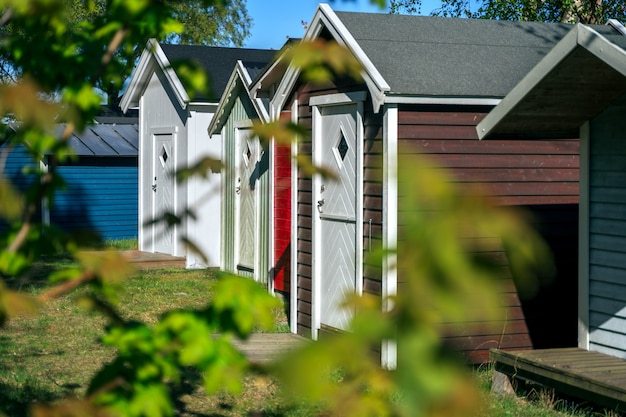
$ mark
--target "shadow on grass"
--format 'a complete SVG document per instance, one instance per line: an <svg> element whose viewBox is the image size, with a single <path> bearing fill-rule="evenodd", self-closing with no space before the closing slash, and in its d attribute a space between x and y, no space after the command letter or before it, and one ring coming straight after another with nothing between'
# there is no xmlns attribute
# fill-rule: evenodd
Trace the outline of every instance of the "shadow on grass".
<svg viewBox="0 0 626 417"><path fill-rule="evenodd" d="M60 270L69 268L77 264L69 255L58 255L53 257L41 257L37 262L33 263L25 273L19 277L13 278L1 277L8 288L15 290L27 290L30 288L39 288L49 285L48 279L51 274Z"/></svg>
<svg viewBox="0 0 626 417"><path fill-rule="evenodd" d="M58 395L37 385L37 383L28 382L23 384L14 384L0 383L0 415L4 414L11 417L26 417L30 416L29 411L32 405L38 402L51 402L59 399Z"/></svg>

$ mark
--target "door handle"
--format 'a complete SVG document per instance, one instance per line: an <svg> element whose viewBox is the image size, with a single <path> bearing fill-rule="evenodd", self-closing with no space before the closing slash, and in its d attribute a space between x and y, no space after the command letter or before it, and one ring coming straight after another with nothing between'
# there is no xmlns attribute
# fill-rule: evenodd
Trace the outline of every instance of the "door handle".
<svg viewBox="0 0 626 417"><path fill-rule="evenodd" d="M155 184L154 183L151 187L153 192L156 192L157 190L157 185Z"/></svg>
<svg viewBox="0 0 626 417"><path fill-rule="evenodd" d="M319 212L322 213L322 207L323 207L325 203L325 199L322 199L317 201L317 207Z"/></svg>

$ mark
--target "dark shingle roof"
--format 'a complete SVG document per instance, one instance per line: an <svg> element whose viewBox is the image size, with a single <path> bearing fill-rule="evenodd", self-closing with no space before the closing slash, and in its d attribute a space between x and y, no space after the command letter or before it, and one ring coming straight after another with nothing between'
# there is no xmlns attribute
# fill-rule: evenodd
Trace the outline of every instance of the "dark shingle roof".
<svg viewBox="0 0 626 417"><path fill-rule="evenodd" d="M567 24L466 19L365 13L335 12L391 88L390 94L438 96L504 97L573 26ZM593 26L597 30L606 33L615 33L610 26Z"/></svg>
<svg viewBox="0 0 626 417"><path fill-rule="evenodd" d="M87 126L83 132L76 132L70 137L69 142L70 146L78 156L95 156L114 157L118 156L135 157L138 155L138 124L136 123L116 124L98 124ZM60 133L66 127L63 125L58 125L56 130Z"/></svg>
<svg viewBox="0 0 626 417"><path fill-rule="evenodd" d="M226 86L237 60L241 60L249 71L252 78L266 66L277 52L273 50L216 47L196 45L177 45L161 44L160 46L170 62L181 60L193 60L199 64L205 71L209 75L211 83L211 92L209 96L201 94L195 96L195 99L206 99L218 101Z"/></svg>

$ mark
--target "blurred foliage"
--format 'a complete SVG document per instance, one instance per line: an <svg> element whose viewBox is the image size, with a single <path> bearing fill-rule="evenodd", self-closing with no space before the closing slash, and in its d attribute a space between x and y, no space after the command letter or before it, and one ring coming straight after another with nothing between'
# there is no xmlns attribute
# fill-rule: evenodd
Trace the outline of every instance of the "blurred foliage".
<svg viewBox="0 0 626 417"><path fill-rule="evenodd" d="M402 234L398 237L403 246L397 251L382 248L375 252L369 263L380 264L383 257L391 256L398 261L394 265L402 277L398 293L387 300L367 294L347 301L346 306L356 311L349 332L327 336L321 341L287 357L277 365L276 372L285 383L289 397L301 398L325 405L331 416L481 416L483 411L475 384L458 353L450 352L443 342L445 324L477 321L487 323L497 321L502 310L496 285L501 274L501 263L483 255L507 250L511 269L517 270L522 283L533 287L537 273L547 274L553 267L548 248L537 233L527 226L523 214L509 208L494 206L476 190L459 190L443 170L425 157L410 155L399 166L409 167L399 173L398 181L403 191L403 205L413 209L401 212ZM378 352L383 342L393 340L398 346L397 368L390 370L381 368ZM392 308L382 308L386 300Z"/></svg>
<svg viewBox="0 0 626 417"><path fill-rule="evenodd" d="M626 18L626 9L622 0L550 0L546 1L528 0L441 0L436 8L427 12L432 15L447 17L476 18L500 20L573 23L596 24L605 24L610 19L616 19L623 22ZM400 14L417 14L422 13L423 0L390 0L390 12Z"/></svg>
<svg viewBox="0 0 626 417"><path fill-rule="evenodd" d="M455 190L440 169L433 169L424 159L404 164L415 169L401 174L399 180L411 193L405 197L412 210L406 214L407 234L400 237L412 251L409 257L393 248L382 248L376 252L377 260L398 259L392 266L405 274L402 292L388 300L370 296L355 297L345 302L356 311L350 332L338 334L289 355L274 368L266 370L281 378L287 394L321 404L329 416L449 416L478 414L480 408L473 384L453 355L448 355L440 340L442 322L462 319L470 313L496 313L489 263L470 254L486 243L479 237L493 237L511 253L510 264L525 276L545 260L544 245L516 214L489 206L482 198ZM270 327L278 301L252 281L224 275L221 279L212 298L203 309L169 311L155 325L125 320L115 310L120 284L133 270L116 251L95 253L80 249L95 242L41 223L37 214L43 200L54 202L54 191L63 185L52 163L47 171L35 169L28 173L38 178L21 197L0 166L1 220L7 224L0 237L0 324L16 315L36 312L38 305L81 286L91 286L94 294L79 299L81 306L104 315L109 320L101 342L116 348L119 354L94 377L85 398L33 406L32 416L170 416L175 414L172 386L180 384L184 369L197 369L207 394L225 389L236 393L250 364L230 343L235 338L246 339L254 329ZM161 0L83 0L86 10L97 11L92 18L72 22L65 0L0 0L1 24L15 29L1 33L0 52L21 77L0 87L0 107L6 120L16 120L0 156L3 162L13 147L24 146L36 162L45 154L60 162L74 157L67 141L72 133L90 124L100 107L99 84L120 87L131 69L136 46L151 38L183 37L185 26L174 18L180 16L179 3ZM336 76L360 78L361 68L352 55L337 44L315 42L296 46L287 58L308 81L325 82ZM30 273L37 258L60 253L73 257L79 264L56 272L48 278L53 286L35 299L3 285ZM264 141L310 140L304 128L279 120L265 125L255 124L255 130ZM383 369L375 352L385 341L395 341L398 345L398 369ZM215 161L203 161L181 172L181 180L222 168ZM239 8L240 1L195 0L188 3L202 7ZM307 175L331 175L300 156L297 162ZM188 67L177 67L196 81L200 85L205 76ZM155 223L178 224L182 219L168 212ZM64 122L66 130L56 135L54 126Z"/></svg>

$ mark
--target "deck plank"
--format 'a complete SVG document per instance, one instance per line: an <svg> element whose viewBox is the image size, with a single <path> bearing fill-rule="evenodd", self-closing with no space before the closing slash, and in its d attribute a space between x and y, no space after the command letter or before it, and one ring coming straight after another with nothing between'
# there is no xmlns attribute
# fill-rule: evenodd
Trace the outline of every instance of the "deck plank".
<svg viewBox="0 0 626 417"><path fill-rule="evenodd" d="M626 360L600 353L576 348L561 348L557 349L511 351L491 350L490 355L496 371L511 377L532 382L552 388L559 392L607 407L619 410L626 410Z"/></svg>
<svg viewBox="0 0 626 417"><path fill-rule="evenodd" d="M302 336L290 333L255 333L245 340L234 340L233 343L252 363L267 363L276 359L282 354L297 349L310 341Z"/></svg>

